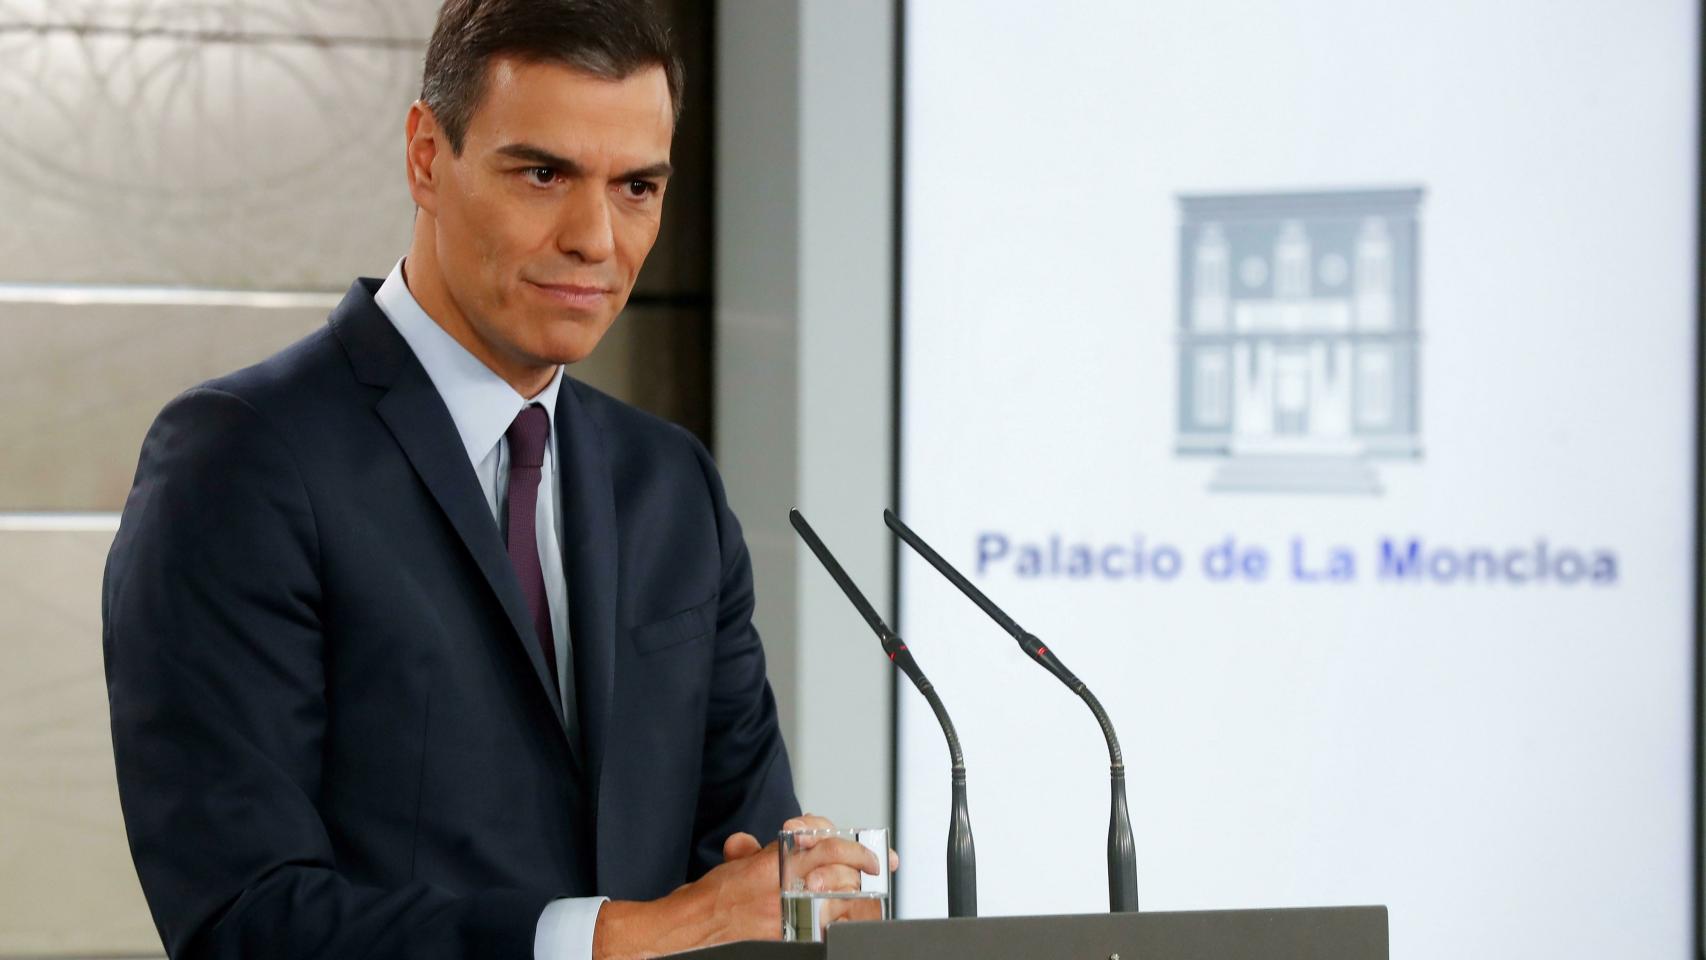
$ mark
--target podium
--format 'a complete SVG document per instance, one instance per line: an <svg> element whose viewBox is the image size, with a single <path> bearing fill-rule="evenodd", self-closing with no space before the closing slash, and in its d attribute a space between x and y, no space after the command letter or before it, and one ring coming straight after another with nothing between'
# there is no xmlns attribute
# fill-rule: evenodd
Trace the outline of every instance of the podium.
<svg viewBox="0 0 1706 960"><path fill-rule="evenodd" d="M974 957L980 960L1328 960L1389 960L1388 915L1384 906L972 918L839 923L828 927L825 944L745 941L671 955L682 960L934 960L944 957Z"/></svg>

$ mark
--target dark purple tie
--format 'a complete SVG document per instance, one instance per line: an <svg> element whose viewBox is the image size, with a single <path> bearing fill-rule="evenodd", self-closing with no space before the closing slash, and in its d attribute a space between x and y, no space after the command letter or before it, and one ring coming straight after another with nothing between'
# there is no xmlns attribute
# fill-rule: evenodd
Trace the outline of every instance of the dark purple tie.
<svg viewBox="0 0 1706 960"><path fill-rule="evenodd" d="M532 614L533 622L553 686L558 682L551 616L536 536L536 512L545 446L550 434L550 419L543 405L531 404L521 411L506 432L509 448L508 498L506 522L508 556L518 577L523 595Z"/></svg>

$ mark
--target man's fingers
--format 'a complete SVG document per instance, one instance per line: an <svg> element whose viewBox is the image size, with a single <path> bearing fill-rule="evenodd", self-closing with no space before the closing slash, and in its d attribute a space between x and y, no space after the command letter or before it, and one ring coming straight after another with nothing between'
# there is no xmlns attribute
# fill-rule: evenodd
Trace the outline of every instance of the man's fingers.
<svg viewBox="0 0 1706 960"><path fill-rule="evenodd" d="M880 864L874 853L856 842L839 838L822 838L808 846L802 845L798 852L788 857L790 874L794 876L806 876L820 867L831 865L843 865L857 871L875 875L880 873Z"/></svg>
<svg viewBox="0 0 1706 960"><path fill-rule="evenodd" d="M810 830L832 830L836 829L833 823L826 818L808 813L805 813L798 817L792 818L784 822L781 829L785 831Z"/></svg>
<svg viewBox="0 0 1706 960"><path fill-rule="evenodd" d="M829 864L812 870L806 877L806 890L813 892L857 892L862 888L861 872L854 868L843 864Z"/></svg>
<svg viewBox="0 0 1706 960"><path fill-rule="evenodd" d="M883 901L873 898L848 898L844 899L828 899L819 902L817 918L820 925L818 935L821 939L823 928L844 921L866 921L883 919Z"/></svg>
<svg viewBox="0 0 1706 960"><path fill-rule="evenodd" d="M762 845L753 835L746 833L736 833L727 838L723 847L723 857L725 862L741 859L756 854L762 849Z"/></svg>
<svg viewBox="0 0 1706 960"><path fill-rule="evenodd" d="M789 856L786 868L791 883L802 882L806 889L815 892L855 892L862 888L861 873L876 875L880 873L882 865L877 853L854 841L832 836L817 837L808 835L795 838L795 852ZM807 813L783 823L783 831L826 831L836 829L830 820ZM887 852L890 872L899 869L899 855L891 849Z"/></svg>
<svg viewBox="0 0 1706 960"><path fill-rule="evenodd" d="M874 899L843 899L823 902L821 917L824 926L843 921L882 920L882 901Z"/></svg>
<svg viewBox="0 0 1706 960"><path fill-rule="evenodd" d="M807 875L807 889L813 891L833 891L838 892L857 891L862 889L861 873L878 874L875 855L870 855L857 867L838 862L817 867ZM891 873L899 870L899 856L892 848L887 854Z"/></svg>

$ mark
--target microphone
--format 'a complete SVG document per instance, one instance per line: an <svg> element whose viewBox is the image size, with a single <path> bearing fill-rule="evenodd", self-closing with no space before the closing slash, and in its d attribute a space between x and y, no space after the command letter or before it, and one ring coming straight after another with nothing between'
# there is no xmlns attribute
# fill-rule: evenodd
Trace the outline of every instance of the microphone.
<svg viewBox="0 0 1706 960"><path fill-rule="evenodd" d="M910 680L931 707L945 734L952 764L952 808L947 847L947 891L950 917L976 917L976 873L975 852L967 804L965 764L956 730L932 684L927 679L902 640L884 622L798 510L789 512L789 522L877 636L887 656Z"/></svg>
<svg viewBox="0 0 1706 960"><path fill-rule="evenodd" d="M1054 675L1086 703L1102 729L1110 753L1111 809L1107 851L1110 912L1138 912L1135 850L1126 796L1123 758L1114 727L1101 704L1089 690L1038 638L1024 630L1020 626L889 510L884 510L884 521L893 531L1016 640L1026 655Z"/></svg>

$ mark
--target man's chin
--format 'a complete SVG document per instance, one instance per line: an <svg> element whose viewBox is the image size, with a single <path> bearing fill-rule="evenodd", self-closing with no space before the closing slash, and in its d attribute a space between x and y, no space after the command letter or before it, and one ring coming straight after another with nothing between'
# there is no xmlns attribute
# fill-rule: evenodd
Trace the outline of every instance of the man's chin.
<svg viewBox="0 0 1706 960"><path fill-rule="evenodd" d="M594 352L608 327L602 327L595 333L590 330L574 330L566 336L552 338L550 342L543 345L538 355L548 363L562 365L579 363L587 358Z"/></svg>

